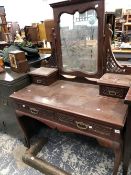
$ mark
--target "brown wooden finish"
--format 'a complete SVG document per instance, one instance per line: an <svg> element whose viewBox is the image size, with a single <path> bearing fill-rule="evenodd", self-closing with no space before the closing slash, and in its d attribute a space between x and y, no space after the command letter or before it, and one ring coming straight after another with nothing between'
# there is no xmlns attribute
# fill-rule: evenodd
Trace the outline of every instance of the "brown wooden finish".
<svg viewBox="0 0 131 175"><path fill-rule="evenodd" d="M131 75L124 75L112 73L108 73L104 74L99 80L98 78L98 82L97 80L98 84L101 84L112 85L116 87L118 87L129 88L131 85Z"/></svg>
<svg viewBox="0 0 131 175"><path fill-rule="evenodd" d="M25 56L25 53L23 51L15 50L17 51L13 51L9 52L9 57L11 68L13 71L20 73L27 73L25 72L29 71L29 67L28 62Z"/></svg>
<svg viewBox="0 0 131 175"><path fill-rule="evenodd" d="M56 54L58 60L57 64L60 71L60 74L66 74L75 75L81 77L101 77L103 74L103 68L102 70L103 62L103 55L101 51L103 50L104 28L104 15L105 17L104 10L104 0L92 0L94 1L88 0L76 0L72 0L70 1L66 1L62 3L61 2L59 3L51 4L51 7L53 7L54 15L55 28L56 40L55 42L57 46L55 48L57 47ZM62 58L61 45L60 32L60 28L59 24L60 20L60 16L62 13L66 13L73 14L77 11L81 13L87 10L91 10L89 9L95 9L97 13L98 21L98 34L99 32L98 39L98 71L96 74L90 75L92 74L87 74L79 71L73 72L67 73L69 72L64 72L62 69ZM95 5L98 5L98 8L95 8Z"/></svg>
<svg viewBox="0 0 131 175"><path fill-rule="evenodd" d="M130 136L131 132L131 104L130 106L131 102L130 100L130 102L128 101L125 102L128 103L129 103L129 107L128 112L129 110L126 123L125 135L124 144L124 149L123 164L123 175L127 175L128 171L129 164L131 155L131 134ZM126 100L128 99L129 100L128 97L130 96L128 96Z"/></svg>
<svg viewBox="0 0 131 175"><path fill-rule="evenodd" d="M33 42L34 44L38 42L39 41L41 40L39 38L38 27L32 26L25 26L24 30L25 32L25 34L27 41Z"/></svg>
<svg viewBox="0 0 131 175"><path fill-rule="evenodd" d="M31 74L32 82L38 84L49 85L56 81L58 78L58 69L54 68L41 67L31 72L29 72L30 76Z"/></svg>
<svg viewBox="0 0 131 175"><path fill-rule="evenodd" d="M2 24L0 24L1 29L0 34L0 38L1 36L0 41L6 41L5 34L6 33L8 32L6 18L6 14L4 13L0 13L0 17L2 22Z"/></svg>
<svg viewBox="0 0 131 175"><path fill-rule="evenodd" d="M37 80L42 80L41 84L47 83L48 86L45 86L33 84L11 95L11 97L14 101L15 105L17 118L21 127L23 130L28 146L30 146L30 138L32 134L27 125L25 117L26 116L30 118L35 119L47 125L52 128L56 128L60 131L69 132L73 132L93 137L97 139L100 144L113 149L115 156L113 175L117 175L119 165L123 156L123 145L124 147L124 175L126 175L128 167L129 161L130 146L131 144L129 140L131 131L130 106L131 102L130 75L121 75L124 74L131 74L131 68L126 66L120 66L114 57L111 48L111 44L112 32L109 25L106 26L105 33L105 39L104 36L104 0L72 0L51 4L53 8L54 12L55 29L53 31L52 53L53 52L49 66L58 67L58 72L57 76L51 73L53 69L49 69L43 73L40 68L34 73L30 73L33 78L33 81L38 83ZM60 14L65 13L74 14L77 10L81 13L90 9L95 9L97 13L98 19L98 72L94 75L85 74L80 71L75 71L70 73L62 71L62 60L60 32ZM99 80L95 79L95 77L100 77L105 73L109 73L111 74L106 74ZM126 94L125 102L124 99L119 99L125 97ZM112 96L117 98L108 97L106 96ZM94 5L98 5L97 9ZM99 92L99 85L100 87L100 95Z"/></svg>
<svg viewBox="0 0 131 175"><path fill-rule="evenodd" d="M107 73L105 74L97 81L100 86L99 86L100 88L99 89L100 95L104 95L113 97L122 98L124 99L128 91L131 84L131 75L124 75L123 73L123 75L111 73Z"/></svg>
<svg viewBox="0 0 131 175"><path fill-rule="evenodd" d="M130 105L131 103L131 88L129 88L129 90L125 98L125 103Z"/></svg>
<svg viewBox="0 0 131 175"><path fill-rule="evenodd" d="M52 28L54 28L54 20L45 20L44 22L46 35L46 38L48 42L52 42L52 37L51 32L52 34Z"/></svg>
<svg viewBox="0 0 131 175"><path fill-rule="evenodd" d="M123 175L127 175L129 163L131 154L131 141L130 137L131 129L131 87L130 87L127 94L125 98L125 104L128 104L128 114L126 124L125 133L124 146L124 150L123 165Z"/></svg>
<svg viewBox="0 0 131 175"><path fill-rule="evenodd" d="M29 146L29 139L30 137L24 127L23 122L21 125L22 116L28 116L40 121L49 126L53 128L56 128L61 131L68 132L73 132L89 136L96 138L99 142L104 143L109 147L113 149L115 153L115 158L114 175L116 175L122 155L123 128L125 124L127 110L128 106L123 104L123 100L109 97L104 97L99 95L99 89L97 85L93 85L59 80L49 86L35 85L33 84L17 92L10 97L14 99L17 116L21 116L19 120L21 126L24 130L25 136Z"/></svg>
<svg viewBox="0 0 131 175"><path fill-rule="evenodd" d="M10 96L16 100L17 100L33 104L35 104L36 106L37 102L40 106L58 111L59 110L71 115L74 114L74 115L78 115L85 118L87 116L90 121L94 120L107 125L116 127L121 128L124 126L125 119L124 119L127 106L123 104L123 100L107 97L99 96L99 91L98 86L81 83L70 82L61 80L57 81L49 86L38 86L33 84L17 92L14 95ZM114 105L116 105L116 109L114 109ZM32 95L35 94L35 97Z"/></svg>
<svg viewBox="0 0 131 175"><path fill-rule="evenodd" d="M41 67L37 69L36 69L33 71L29 72L30 75L34 75L35 77L35 75L39 76L48 77L58 71L58 69L56 68L51 68Z"/></svg>
<svg viewBox="0 0 131 175"><path fill-rule="evenodd" d="M128 88L123 88L119 87L119 88L114 86L102 85L99 86L99 91L100 95L108 96L118 98L124 99L128 91Z"/></svg>
<svg viewBox="0 0 131 175"><path fill-rule="evenodd" d="M36 169L40 171L41 173L49 175L72 175L59 168L55 166L54 166L50 163L45 160L41 159L37 157L38 152L40 152L43 146L47 143L47 139L45 138L43 138L39 140L29 149L28 149L22 157L23 162ZM33 156L33 161L32 159Z"/></svg>
<svg viewBox="0 0 131 175"><path fill-rule="evenodd" d="M103 137L100 135L95 134L90 132L86 132L81 130L76 129L72 127L67 126L64 124L56 123L53 121L44 119L44 118L42 119L34 117L32 114L30 114L16 110L17 117L19 120L20 126L24 129L28 129L26 128L28 127L24 128L26 123L24 125L23 120L23 115L28 115L28 116L36 119L44 123L50 127L52 128L59 129L59 131L66 132L72 132L84 135L90 136L96 138L101 145L106 147L111 148L114 150L115 156L114 166L113 175L116 175L119 167L120 161L121 163L122 154L122 150L123 146L121 138L122 134L120 137L113 136L112 135L112 139L114 137L114 140L109 139L105 134L106 137ZM28 145L26 146L30 146L29 136L25 130L24 131L26 139ZM118 141L115 141L115 139L117 140L118 138ZM102 131L105 132L105 130ZM22 117L19 117L20 116Z"/></svg>

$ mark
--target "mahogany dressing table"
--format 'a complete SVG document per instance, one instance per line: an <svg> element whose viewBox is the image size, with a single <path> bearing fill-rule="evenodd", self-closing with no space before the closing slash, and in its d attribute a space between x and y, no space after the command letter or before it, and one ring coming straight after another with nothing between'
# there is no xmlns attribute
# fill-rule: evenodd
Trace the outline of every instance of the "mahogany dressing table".
<svg viewBox="0 0 131 175"><path fill-rule="evenodd" d="M56 68L54 81L50 84L42 82L45 80L50 80L53 71L47 68L40 68L37 77L35 73L35 77L43 80L39 81L36 81L25 88L11 95L15 105L16 113L17 118L26 138L28 147L30 147L30 138L33 132L28 130L29 126L25 121L24 116L36 119L52 128L56 128L60 131L65 132L72 132L81 134L96 138L101 145L111 148L115 152L115 157L113 175L116 175L118 171L119 165L123 157L123 145L124 147L124 170L123 174L127 175L127 170L129 161L127 161L129 150L130 140L128 143L124 141L130 130L127 133L127 124L126 120L130 115L130 106L124 103L124 99L127 94L130 87L131 78L130 75L131 71L129 67L125 66L120 66L115 59L111 50L111 41L112 33L109 25L104 29L104 0L72 0L51 4L54 11L54 15L55 27L53 31L53 49L57 65L54 67ZM32 77L34 73L31 73Z"/></svg>

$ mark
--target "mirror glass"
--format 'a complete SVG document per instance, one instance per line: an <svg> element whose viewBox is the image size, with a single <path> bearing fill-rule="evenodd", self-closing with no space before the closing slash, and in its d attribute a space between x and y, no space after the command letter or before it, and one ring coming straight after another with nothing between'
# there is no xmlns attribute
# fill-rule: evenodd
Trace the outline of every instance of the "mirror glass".
<svg viewBox="0 0 131 175"><path fill-rule="evenodd" d="M85 11L84 13L75 12L75 14L71 14L63 13L60 17L60 31L61 41L62 61L62 67L63 71L69 72L74 71L79 71L90 74L94 74L97 72L98 66L97 61L98 63L98 22L97 15L96 11L92 9L92 10Z"/></svg>

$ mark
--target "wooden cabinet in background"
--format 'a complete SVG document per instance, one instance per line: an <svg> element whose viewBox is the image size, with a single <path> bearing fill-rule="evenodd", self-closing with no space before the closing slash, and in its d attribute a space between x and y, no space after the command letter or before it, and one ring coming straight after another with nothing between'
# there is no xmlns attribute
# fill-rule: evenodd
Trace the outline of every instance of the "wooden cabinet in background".
<svg viewBox="0 0 131 175"><path fill-rule="evenodd" d="M3 6L0 6L0 41L5 41L6 40L5 33L7 33L8 32L6 18L5 10Z"/></svg>
<svg viewBox="0 0 131 175"><path fill-rule="evenodd" d="M25 34L27 41L34 42L32 43L36 43L40 40L39 36L38 27L36 26L25 26L24 31L25 29Z"/></svg>
<svg viewBox="0 0 131 175"><path fill-rule="evenodd" d="M41 24L38 24L39 34L40 39L41 41L45 40L49 42L52 42L52 28L54 28L54 20L50 19L48 20L43 21Z"/></svg>
<svg viewBox="0 0 131 175"><path fill-rule="evenodd" d="M1 131L6 133L14 137L20 136L20 130L17 124L17 121L15 117L15 111L11 102L9 95L20 89L25 87L26 86L30 84L30 80L29 75L23 73L19 73L13 72L10 68L6 68L4 72L0 74L0 129Z"/></svg>
<svg viewBox="0 0 131 175"><path fill-rule="evenodd" d="M124 24L124 29L126 33L127 34L131 34L131 13L127 14L126 15L125 13L124 18L126 22Z"/></svg>
<svg viewBox="0 0 131 175"><path fill-rule="evenodd" d="M47 41L50 42L52 41L52 28L54 28L54 20L45 20L44 22L46 34Z"/></svg>

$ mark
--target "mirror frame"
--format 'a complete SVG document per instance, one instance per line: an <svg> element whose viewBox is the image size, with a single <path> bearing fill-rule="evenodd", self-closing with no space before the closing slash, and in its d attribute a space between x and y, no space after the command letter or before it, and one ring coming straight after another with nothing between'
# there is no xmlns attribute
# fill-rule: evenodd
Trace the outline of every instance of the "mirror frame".
<svg viewBox="0 0 131 175"><path fill-rule="evenodd" d="M57 3L50 4L50 5L53 9L54 14L55 30L55 39L55 49L57 61L57 66L59 70L59 73L63 75L71 75L79 77L85 77L98 78L102 76L103 74L103 66L104 50L103 46L104 42L104 25L105 15L104 4L104 0L71 0L69 1L65 1ZM84 73L80 71L67 72L62 70L63 66L62 65L62 54L61 47L60 28L60 17L62 13L68 13L73 15L77 10L80 13L82 13L88 10L93 10L91 9L96 10L96 11L98 19L98 63L97 67L98 66L96 74L92 74ZM95 6L98 5L98 7Z"/></svg>

